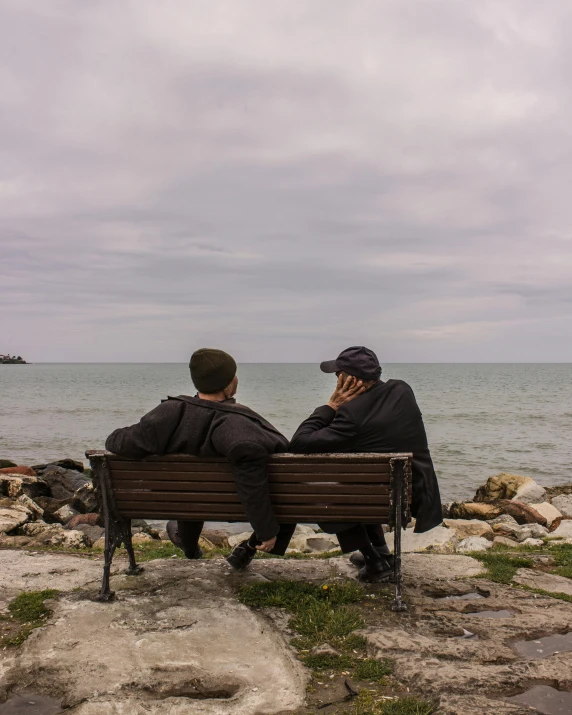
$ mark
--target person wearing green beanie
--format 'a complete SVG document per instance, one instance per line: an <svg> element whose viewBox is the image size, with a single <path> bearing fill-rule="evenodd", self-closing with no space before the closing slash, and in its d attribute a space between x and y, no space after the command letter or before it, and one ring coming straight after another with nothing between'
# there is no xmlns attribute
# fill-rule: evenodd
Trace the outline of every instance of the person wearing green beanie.
<svg viewBox="0 0 572 715"><path fill-rule="evenodd" d="M152 455L187 454L205 457L220 456L228 458L234 473L238 495L254 533L249 542L241 545L229 562L235 568L241 570L249 564L257 550L278 554L284 554L296 525L279 525L273 512L267 476L267 461L270 454L288 451L288 441L274 426L248 407L238 404L234 398L238 388L237 365L231 355L219 349L203 348L194 352L189 363L191 378L197 390L196 396L182 395L168 398L131 426L117 429L106 439L106 449L121 456L138 459ZM198 544L204 522L186 521L167 523L167 531L174 544L182 548L188 558L200 558L202 554Z"/></svg>

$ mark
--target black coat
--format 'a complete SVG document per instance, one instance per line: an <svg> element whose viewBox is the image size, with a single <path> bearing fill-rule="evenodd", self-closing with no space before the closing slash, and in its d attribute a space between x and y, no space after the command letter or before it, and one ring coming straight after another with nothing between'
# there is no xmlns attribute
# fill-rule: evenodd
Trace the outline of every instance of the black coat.
<svg viewBox="0 0 572 715"><path fill-rule="evenodd" d="M246 515L260 540L269 540L277 534L279 527L271 505L266 465L268 457L271 453L288 451L288 441L268 422L255 412L231 400L220 402L205 401L197 397L180 396L174 398L170 397L147 414L135 425L115 430L106 440L106 449L121 456L138 459L149 455L186 454L204 457L221 456L229 459L235 477L238 495L245 509Z"/></svg>
<svg viewBox="0 0 572 715"><path fill-rule="evenodd" d="M400 380L390 380L386 382L380 381L371 389L340 408L337 412L327 405L317 408L313 414L301 424L290 443L290 451L299 453L364 452L382 453L387 452L413 452L412 475L413 498L412 503L412 513L416 520L415 532L424 532L442 523L442 510L438 484L430 454L422 416L410 385Z"/></svg>

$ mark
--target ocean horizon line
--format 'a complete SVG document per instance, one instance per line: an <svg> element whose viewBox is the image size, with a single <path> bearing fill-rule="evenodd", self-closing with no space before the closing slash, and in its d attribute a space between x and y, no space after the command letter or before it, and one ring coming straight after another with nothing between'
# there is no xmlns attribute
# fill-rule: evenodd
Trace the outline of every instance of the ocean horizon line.
<svg viewBox="0 0 572 715"><path fill-rule="evenodd" d="M381 361L381 365L572 365L572 361L461 361L388 361ZM32 361L25 363L28 365L183 365L188 366L188 362L172 361ZM238 361L238 365L318 365L320 361Z"/></svg>

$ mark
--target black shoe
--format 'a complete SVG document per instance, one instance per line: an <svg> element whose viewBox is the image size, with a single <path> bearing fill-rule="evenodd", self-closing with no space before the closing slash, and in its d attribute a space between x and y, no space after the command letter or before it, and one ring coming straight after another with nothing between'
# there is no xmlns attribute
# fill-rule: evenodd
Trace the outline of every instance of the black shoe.
<svg viewBox="0 0 572 715"><path fill-rule="evenodd" d="M389 567L388 562L381 556L378 561L369 560L364 567L359 570L358 576L358 580L362 582L373 583L377 583L388 582L393 575L393 569Z"/></svg>
<svg viewBox="0 0 572 715"><path fill-rule="evenodd" d="M243 571L248 567L256 554L256 549L250 546L247 541L244 541L235 547L231 554L226 558L227 562L237 571Z"/></svg>
<svg viewBox="0 0 572 715"><path fill-rule="evenodd" d="M201 559L203 555L201 548L197 545L194 550L190 552L186 551L178 533L177 521L168 521L166 525L166 531L169 538L176 547L184 551L186 558L193 560Z"/></svg>
<svg viewBox="0 0 572 715"><path fill-rule="evenodd" d="M394 555L390 553L388 547L375 547L381 557L383 557L388 563L390 568L394 569ZM365 559L363 555L360 551L356 551L350 556L349 560L351 563L359 568L365 567Z"/></svg>

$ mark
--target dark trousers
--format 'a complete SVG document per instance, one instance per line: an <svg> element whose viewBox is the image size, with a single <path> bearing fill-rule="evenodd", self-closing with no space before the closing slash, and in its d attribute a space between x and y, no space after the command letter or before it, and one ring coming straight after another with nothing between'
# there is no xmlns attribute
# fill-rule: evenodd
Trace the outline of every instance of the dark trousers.
<svg viewBox="0 0 572 715"><path fill-rule="evenodd" d="M346 524L340 523L323 523L319 525L325 533L329 533L336 534L343 553L348 553L372 546L379 548L386 546L386 543L383 530L381 525Z"/></svg>
<svg viewBox="0 0 572 715"><path fill-rule="evenodd" d="M181 541L183 550L188 558L194 558L194 555L198 548L199 539L204 525L204 521L193 521L181 520L177 522L177 529L179 537Z"/></svg>
<svg viewBox="0 0 572 715"><path fill-rule="evenodd" d="M336 523L323 523L318 525L324 532L336 534L343 553L349 553L372 545L379 548L387 545L381 525L371 525ZM185 521L177 521L179 536L181 540L185 554L191 558L198 546L198 542L204 525L202 521ZM276 544L270 553L277 555L284 555L295 530L297 524L280 524ZM248 540L249 545L253 547L262 543L254 532Z"/></svg>
<svg viewBox="0 0 572 715"><path fill-rule="evenodd" d="M373 546L378 548L385 547L386 543L383 530L381 525L371 525L336 523L317 524L324 532L336 534L343 553L349 553ZM274 547L270 553L284 556L297 524L282 524ZM253 547L262 543L254 532L249 539L249 544Z"/></svg>
<svg viewBox="0 0 572 715"><path fill-rule="evenodd" d="M198 546L198 542L204 525L204 521L177 521L177 526L178 532L185 554L190 557L195 553ZM270 553L277 555L284 555L296 527L296 524L280 524L276 544ZM253 533L248 541L250 545L254 547L262 543Z"/></svg>

